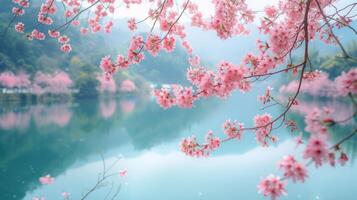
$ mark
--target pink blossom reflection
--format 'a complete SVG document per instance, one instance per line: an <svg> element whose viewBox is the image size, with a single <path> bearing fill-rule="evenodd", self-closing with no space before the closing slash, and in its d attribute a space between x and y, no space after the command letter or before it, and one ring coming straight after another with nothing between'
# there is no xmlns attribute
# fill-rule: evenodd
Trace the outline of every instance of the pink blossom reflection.
<svg viewBox="0 0 357 200"><path fill-rule="evenodd" d="M103 101L100 101L99 107L100 113L103 118L110 118L115 113L116 109L116 102L113 98L112 100L107 101L101 100Z"/></svg>
<svg viewBox="0 0 357 200"><path fill-rule="evenodd" d="M0 114L0 128L5 129L12 129L17 128L22 129L26 129L29 125L31 117L29 112L17 113L11 111L6 113Z"/></svg>
<svg viewBox="0 0 357 200"><path fill-rule="evenodd" d="M53 124L63 127L68 124L72 116L72 113L67 105L57 105L47 106L39 105L32 108L31 111L33 115L36 125L41 126Z"/></svg>
<svg viewBox="0 0 357 200"><path fill-rule="evenodd" d="M120 103L121 110L125 113L130 113L134 110L136 105L134 101L128 100L121 100Z"/></svg>
<svg viewBox="0 0 357 200"><path fill-rule="evenodd" d="M310 102L299 101L299 105L296 105L292 107L292 111L293 111L300 114L304 116L311 112L315 108L321 108L325 107L331 109L332 111L331 116L334 120L339 121L347 119L348 117L353 115L354 110L352 104L347 104L337 100L331 100L329 101L322 102L318 101L308 101ZM353 123L353 119L345 122L345 124L348 124Z"/></svg>
<svg viewBox="0 0 357 200"><path fill-rule="evenodd" d="M333 97L338 95L336 87L333 81L330 80L327 73L321 72L319 76L313 80L309 81L305 81L301 83L300 93L304 93L307 94L314 96L318 96ZM279 91L282 93L286 93L291 94L289 93L294 93L298 90L299 82L297 81L293 81L288 84L289 85L284 85L280 87Z"/></svg>

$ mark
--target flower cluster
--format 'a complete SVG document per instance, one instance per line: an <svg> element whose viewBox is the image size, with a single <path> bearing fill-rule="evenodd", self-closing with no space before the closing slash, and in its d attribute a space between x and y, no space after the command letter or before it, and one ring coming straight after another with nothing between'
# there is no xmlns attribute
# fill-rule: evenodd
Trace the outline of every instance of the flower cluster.
<svg viewBox="0 0 357 200"><path fill-rule="evenodd" d="M306 159L310 159L315 163L316 167L318 167L322 165L325 161L328 161L329 156L329 152L328 147L326 141L326 136L320 134L318 135L312 135L309 140L306 146L303 156Z"/></svg>
<svg viewBox="0 0 357 200"><path fill-rule="evenodd" d="M299 181L304 182L306 177L308 177L306 166L296 161L296 160L293 156L289 155L290 156L285 156L281 162L279 164L279 168L283 170L284 177L287 178L291 178L293 182Z"/></svg>
<svg viewBox="0 0 357 200"><path fill-rule="evenodd" d="M205 144L199 144L196 139L195 137L191 137L185 138L181 141L180 148L181 146L181 151L187 155L193 157L204 157L208 156L211 152L215 150L219 147L221 142L219 138L214 136L212 131L209 131L206 135L205 140Z"/></svg>
<svg viewBox="0 0 357 200"><path fill-rule="evenodd" d="M244 130L243 124L239 123L235 120L232 122L231 120L227 120L223 125L223 130L225 134L226 134L228 138L237 138L239 140L241 139L243 132L243 128Z"/></svg>
<svg viewBox="0 0 357 200"><path fill-rule="evenodd" d="M191 87L184 87L173 85L171 89L167 88L158 89L154 90L154 94L156 98L158 104L162 107L166 109L176 105L182 108L192 108L193 104L193 103L196 99L196 96L195 96Z"/></svg>
<svg viewBox="0 0 357 200"><path fill-rule="evenodd" d="M322 108L324 109L313 108L310 112L309 111L305 117L305 121L306 125L305 130L311 133L312 134L321 134L327 137L328 135L328 127L334 125L335 121L332 119L331 115L333 111L330 109L326 107Z"/></svg>
<svg viewBox="0 0 357 200"><path fill-rule="evenodd" d="M352 68L354 69L350 69L347 73L344 73L335 79L338 89L338 90L342 96L345 96L350 93L353 94L357 94L357 68Z"/></svg>
<svg viewBox="0 0 357 200"><path fill-rule="evenodd" d="M275 200L281 196L286 194L286 192L285 188L286 182L282 181L281 178L273 175L269 175L269 176L263 179L258 186L258 192L263 194L264 196L268 197L270 196L272 200Z"/></svg>
<svg viewBox="0 0 357 200"><path fill-rule="evenodd" d="M257 141L263 146L268 146L268 143L269 139L273 142L277 141L275 137L270 135L270 133L272 129L272 117L268 114L262 114L264 115L259 115L255 116L254 121L256 136Z"/></svg>

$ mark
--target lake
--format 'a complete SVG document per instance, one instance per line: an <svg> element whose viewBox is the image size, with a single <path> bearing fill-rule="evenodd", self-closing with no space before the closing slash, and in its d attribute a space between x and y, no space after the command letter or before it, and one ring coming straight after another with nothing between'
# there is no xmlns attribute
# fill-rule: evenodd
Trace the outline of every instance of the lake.
<svg viewBox="0 0 357 200"><path fill-rule="evenodd" d="M277 163L285 155L291 154L296 155L303 150L302 146L296 149L295 140L285 128L281 128L274 132L279 138L278 143L268 148L258 146L253 134L247 132L240 141L231 141L225 144L208 158L189 158L179 151L179 143L183 137L195 135L202 140L207 131L211 130L222 137L222 124L227 119L236 119L250 126L255 114L266 112L259 110L261 106L258 101L256 91L246 95L236 94L224 101L215 99L199 101L192 110L175 109L163 110L150 98L127 97L119 98L105 98L97 100L83 100L65 104L29 105L14 105L1 108L0 121L0 200L30 200L34 197L44 196L48 200L62 200L61 192L71 193L70 199L80 199L95 183L105 164L107 170L115 161L116 163L109 173L118 174L109 178L107 185L99 188L87 197L92 200L109 199L120 189L115 199L130 200L239 200L263 199L263 196L257 193L257 184L270 173L281 174L277 167ZM334 168L326 166L318 170L313 166L309 166L309 177L304 184L298 183L289 183L287 187L288 195L281 199L334 200L338 199L353 200L357 199L357 166L354 160L356 146L356 139L347 143L352 161L343 167L338 166ZM53 185L41 185L38 178L47 174L56 178ZM278 115L279 108L272 108L267 112ZM119 170L127 170L127 176L119 176Z"/></svg>

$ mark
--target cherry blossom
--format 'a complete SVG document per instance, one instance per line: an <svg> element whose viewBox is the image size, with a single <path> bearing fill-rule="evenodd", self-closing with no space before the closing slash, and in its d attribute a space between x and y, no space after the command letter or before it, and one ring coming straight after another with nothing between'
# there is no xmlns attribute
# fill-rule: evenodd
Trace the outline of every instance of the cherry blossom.
<svg viewBox="0 0 357 200"><path fill-rule="evenodd" d="M177 106L184 108L192 108L193 104L193 103L195 99L192 88L175 87L174 90L175 102Z"/></svg>
<svg viewBox="0 0 357 200"><path fill-rule="evenodd" d="M328 160L329 154L329 153L326 141L326 136L319 134L317 135L312 135L309 140L304 151L304 153L303 155L305 159L310 159L315 163L316 167L317 167L321 166L324 162Z"/></svg>
<svg viewBox="0 0 357 200"><path fill-rule="evenodd" d="M284 195L286 194L286 190L285 189L286 183L280 179L280 177L272 175L269 175L269 176L263 179L258 186L258 191L267 197L271 197L272 200L274 200L278 198L282 195Z"/></svg>
<svg viewBox="0 0 357 200"><path fill-rule="evenodd" d="M12 13L15 15L20 16L25 14L25 10L21 8L13 7L12 9Z"/></svg>
<svg viewBox="0 0 357 200"><path fill-rule="evenodd" d="M346 73L342 73L340 76L335 79L336 85L337 83L338 90L342 96L345 96L350 93L353 94L357 94L357 68L353 68Z"/></svg>
<svg viewBox="0 0 357 200"><path fill-rule="evenodd" d="M347 155L345 153L341 152L339 159L339 163L343 166L347 163L345 162L349 162L347 161L349 160Z"/></svg>
<svg viewBox="0 0 357 200"><path fill-rule="evenodd" d="M173 37L166 37L163 41L163 49L167 51L168 52L172 52L174 50L175 46L175 38Z"/></svg>
<svg viewBox="0 0 357 200"><path fill-rule="evenodd" d="M72 48L70 44L64 44L60 47L61 51L62 51L66 53L68 53L72 51Z"/></svg>
<svg viewBox="0 0 357 200"><path fill-rule="evenodd" d="M46 36L45 35L45 34L41 32L36 29L35 29L31 32L31 36L30 34L31 38L33 38L39 40L44 40Z"/></svg>
<svg viewBox="0 0 357 200"><path fill-rule="evenodd" d="M128 28L132 31L136 30L137 28L135 20L135 18L132 18L128 20Z"/></svg>
<svg viewBox="0 0 357 200"><path fill-rule="evenodd" d="M23 33L25 28L25 25L22 23L20 22L15 25L15 30L20 33Z"/></svg>
<svg viewBox="0 0 357 200"><path fill-rule="evenodd" d="M284 177L289 178L290 178L294 181L293 182L299 181L304 182L306 177L308 177L307 172L306 166L296 161L294 157L292 156L285 156L281 162L279 164L279 168L283 170L284 174Z"/></svg>
<svg viewBox="0 0 357 200"><path fill-rule="evenodd" d="M223 126L224 132L228 137L229 138L237 138L239 140L241 139L243 132L243 124L239 123L236 121L227 120L224 124Z"/></svg>
<svg viewBox="0 0 357 200"><path fill-rule="evenodd" d="M198 143L195 137L191 137L185 138L181 141L180 148L181 146L181 151L187 155L193 157L206 157L213 151L220 147L221 142L219 138L215 136L214 135L212 131L208 131L205 137L205 142L207 142L203 145L198 144Z"/></svg>
<svg viewBox="0 0 357 200"><path fill-rule="evenodd" d="M270 139L274 142L275 141L274 137L270 136L270 133L272 129L271 121L272 123L272 117L268 114L264 114L262 115L257 115L254 119L255 126L257 127L256 130L256 138L259 143L263 146L268 146L268 139Z"/></svg>
<svg viewBox="0 0 357 200"><path fill-rule="evenodd" d="M57 38L60 37L60 32L58 31L53 30L49 30L48 33L49 36L53 38Z"/></svg>
<svg viewBox="0 0 357 200"><path fill-rule="evenodd" d="M170 93L168 89L159 89L161 90L155 89L154 92L154 94L156 98L156 100L160 106L166 109L169 108L175 104L175 99Z"/></svg>
<svg viewBox="0 0 357 200"><path fill-rule="evenodd" d="M154 56L157 56L161 48L160 37L156 35L150 34L147 38L146 43L145 41L145 46L146 50Z"/></svg>
<svg viewBox="0 0 357 200"><path fill-rule="evenodd" d="M67 37L69 36L63 35L58 38L58 42L64 44L69 42L71 40Z"/></svg>
<svg viewBox="0 0 357 200"><path fill-rule="evenodd" d="M117 72L144 61L146 52L155 57L163 50L171 54L179 43L187 53L189 64L186 75L190 85L173 85L154 89L153 94L158 104L165 109L175 106L188 109L193 107L194 102L213 97L228 98L235 91L247 92L257 88L258 81L267 80L276 74L292 76L292 80L279 88L282 98L275 98L272 93L272 88L268 87L265 92L259 99L268 108L273 102L284 110L278 115L262 114L254 117L252 126L246 127L234 120L227 120L223 125L223 133L226 138L222 139L214 135L212 131L208 131L202 143L199 143L195 136L184 138L180 145L181 151L188 156L201 157L208 156L225 142L234 139L240 140L243 135L250 131L254 133L259 144L266 147L278 138L270 133L281 125L285 125L293 132L298 129L297 122L288 119L288 113L292 110L304 109L306 127L304 128L309 134L307 143L303 141L302 135L295 137L297 145L305 147L302 156L308 164L311 160L317 167L327 162L334 166L338 163L343 165L350 160L339 144L329 147L329 131L331 127L338 126L353 118L357 112L352 112L350 117L339 118L332 114L333 110L326 107L305 108L299 94L323 97L331 97L345 99L355 106L355 96L357 92L357 69L346 65L351 68L332 80L329 73L316 70L317 66L311 65L310 44L312 40L320 40L326 45L336 45L341 49L343 60L354 60L334 31L344 28L353 30L354 14L355 5L351 4L343 8L334 1L328 0L313 1L289 0L279 0L259 11L252 10L246 0L211 0L213 12L206 16L198 2L185 1L176 6L173 0L151 0L146 3L150 6L147 17L142 19L131 17L126 23L133 35L126 52L118 53L116 59L106 55L100 62L100 66L104 73L99 80L111 84L111 91L117 91L112 76ZM113 17L118 9L116 0L87 0L83 4L77 0L63 0L65 23L58 24L56 1L48 0L42 3L35 20L37 25L33 27L26 26L30 31L25 33L25 23L17 21L20 16L26 16L25 8L30 6L29 0L13 0L12 12L16 31L25 34L29 40L43 40L56 37L62 52L69 53L72 49L69 36L61 35L68 28L78 28L81 35L104 32L110 34L114 26ZM258 22L259 37L256 41L256 50L246 54L241 61L233 62L223 59L215 66L204 66L200 61L200 57L195 54L187 36L187 27L192 26L215 33L220 39L229 39L239 35L249 34L250 30L255 28L253 22ZM22 87L31 88L39 93L68 91L72 84L70 77L65 75L37 73L31 82L29 77L16 72L3 72L0 76L0 84L7 88ZM297 161L293 156L285 156L278 166L283 171L284 179L304 182L307 176L306 165ZM278 177L271 175L262 180L258 187L259 191L265 196L276 199L286 193L285 188L286 182ZM154 22L146 34L137 33L138 26L147 20ZM119 88L123 91L134 91L134 85L124 80ZM124 5L128 8L135 4L141 6L144 0L123 0ZM3 119L13 125L16 120L16 114L12 113ZM292 59L292 57L303 52L302 59ZM88 15L87 19L82 21L85 11ZM180 19L185 17L189 23L184 23ZM128 107L130 112L134 106ZM48 37L43 33L48 33ZM348 12L343 11L352 9Z"/></svg>

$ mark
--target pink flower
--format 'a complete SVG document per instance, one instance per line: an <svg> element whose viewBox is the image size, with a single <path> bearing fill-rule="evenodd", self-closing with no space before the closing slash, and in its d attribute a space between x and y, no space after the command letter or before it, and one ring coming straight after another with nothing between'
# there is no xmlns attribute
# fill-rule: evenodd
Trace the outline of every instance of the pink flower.
<svg viewBox="0 0 357 200"><path fill-rule="evenodd" d="M348 160L349 160L347 155L345 153L341 152L339 159L339 163L342 165L340 166L344 166Z"/></svg>
<svg viewBox="0 0 357 200"><path fill-rule="evenodd" d="M40 12L46 14L56 14L57 10L57 8L55 4L56 3L51 3L51 1L47 1L46 4L42 4L41 7Z"/></svg>
<svg viewBox="0 0 357 200"><path fill-rule="evenodd" d="M328 159L329 163L333 168L335 165L335 154L331 152L331 153L328 154Z"/></svg>
<svg viewBox="0 0 357 200"><path fill-rule="evenodd" d="M38 40L44 40L46 36L45 35L45 34L41 32L36 29L34 29L31 33L31 37Z"/></svg>
<svg viewBox="0 0 357 200"><path fill-rule="evenodd" d="M206 134L206 138L205 139L207 144L205 145L206 147L204 148L207 148L211 151L213 151L220 147L220 140L219 138L214 136L212 131L210 131Z"/></svg>
<svg viewBox="0 0 357 200"><path fill-rule="evenodd" d="M20 8L13 7L12 9L12 13L18 16L20 16L24 15L25 12L24 9Z"/></svg>
<svg viewBox="0 0 357 200"><path fill-rule="evenodd" d="M125 58L123 55L118 55L117 59L117 63L119 67L123 69L128 68L129 64L130 64L128 60L126 59Z"/></svg>
<svg viewBox="0 0 357 200"><path fill-rule="evenodd" d="M308 177L307 172L306 166L297 162L293 156L284 156L283 160L279 163L279 168L283 170L284 174L284 177L289 178L290 178L294 181L293 182L299 181L304 182L306 177Z"/></svg>
<svg viewBox="0 0 357 200"><path fill-rule="evenodd" d="M204 154L204 151L201 149L199 149L199 144L197 142L195 137L188 137L183 139L180 144L181 150L184 153L188 156L192 156L192 157L196 156L198 157Z"/></svg>
<svg viewBox="0 0 357 200"><path fill-rule="evenodd" d="M224 131L224 132L228 137L229 138L237 138L238 140L241 139L243 132L243 124L238 124L237 121L230 122L232 121L228 120L224 123L223 127Z"/></svg>
<svg viewBox="0 0 357 200"><path fill-rule="evenodd" d="M264 11L265 11L266 16L269 18L274 18L277 14L278 12L276 7L272 6L267 6L269 7L265 7Z"/></svg>
<svg viewBox="0 0 357 200"><path fill-rule="evenodd" d="M137 28L135 20L135 18L132 18L128 20L128 28L132 31L136 30Z"/></svg>
<svg viewBox="0 0 357 200"><path fill-rule="evenodd" d="M256 129L256 138L259 143L263 146L267 146L268 144L267 139L269 139L269 135L272 129L272 123L271 125L272 119L272 117L268 114L264 114L262 115L258 115L254 118L254 122Z"/></svg>
<svg viewBox="0 0 357 200"><path fill-rule="evenodd" d="M310 110L305 117L305 121L306 125L305 130L313 134L322 134L327 136L328 132L328 126L330 126L333 121L330 117L331 112L330 112L328 108L322 109L316 108L314 108Z"/></svg>
<svg viewBox="0 0 357 200"><path fill-rule="evenodd" d="M82 28L81 27L80 32L82 35L87 35L89 31L89 29L87 28Z"/></svg>
<svg viewBox="0 0 357 200"><path fill-rule="evenodd" d="M242 31L236 31L238 28L242 26L238 21L237 16L238 13L241 13L241 17L242 21L244 21L248 22L253 21L253 16L252 12L248 10L248 6L246 5L245 1L236 2L234 1L229 1L215 0L213 1L215 8L215 13L212 20L211 19L210 28L216 31L218 36L223 39L226 39L232 36L241 32Z"/></svg>
<svg viewBox="0 0 357 200"><path fill-rule="evenodd" d="M183 48L184 47L188 54L192 54L193 50L189 43L190 42L184 41L182 43Z"/></svg>
<svg viewBox="0 0 357 200"><path fill-rule="evenodd" d="M269 176L262 180L258 186L258 192L263 194L265 197L269 197L270 196L272 200L276 200L278 198L282 195L286 195L286 192L285 187L286 183L281 180L280 177L275 176L273 175L269 175Z"/></svg>
<svg viewBox="0 0 357 200"><path fill-rule="evenodd" d="M79 26L80 25L80 21L78 20L74 20L70 23L74 26Z"/></svg>
<svg viewBox="0 0 357 200"><path fill-rule="evenodd" d="M106 23L104 28L106 33L111 33L111 30L113 26L113 23L114 22L110 21Z"/></svg>
<svg viewBox="0 0 357 200"><path fill-rule="evenodd" d="M127 174L127 170L125 169L123 169L119 171L119 175L122 177L126 176Z"/></svg>
<svg viewBox="0 0 357 200"><path fill-rule="evenodd" d="M70 18L74 13L72 11L68 10L65 12L65 17L68 18Z"/></svg>
<svg viewBox="0 0 357 200"><path fill-rule="evenodd" d="M109 74L113 74L115 70L115 68L113 64L110 56L106 56L104 57L103 57L100 63L100 66L105 73Z"/></svg>
<svg viewBox="0 0 357 200"><path fill-rule="evenodd" d="M188 60L188 61L190 65L191 66L195 67L199 67L200 63L200 57L198 56L192 56L194 57L190 57Z"/></svg>
<svg viewBox="0 0 357 200"><path fill-rule="evenodd" d="M168 52L172 52L174 50L175 46L175 38L173 37L166 37L163 41L163 48Z"/></svg>
<svg viewBox="0 0 357 200"><path fill-rule="evenodd" d="M64 43L68 43L70 40L68 36L64 35L63 35L58 38L58 42L64 44Z"/></svg>
<svg viewBox="0 0 357 200"><path fill-rule="evenodd" d="M269 103L271 98L270 94L273 88L272 88L269 86L268 86L264 95L259 97L259 100L264 104L268 103L268 101Z"/></svg>
<svg viewBox="0 0 357 200"><path fill-rule="evenodd" d="M49 25L53 24L53 19L45 14L41 13L38 15L38 22L43 23L41 24Z"/></svg>
<svg viewBox="0 0 357 200"><path fill-rule="evenodd" d="M29 6L29 0L13 0L13 3L15 3L24 8L28 8Z"/></svg>
<svg viewBox="0 0 357 200"><path fill-rule="evenodd" d="M349 92L350 93L353 94L357 94L357 68L351 68L347 73L343 72L340 76L335 79L335 82L337 86L339 93L343 96L347 96Z"/></svg>
<svg viewBox="0 0 357 200"><path fill-rule="evenodd" d="M240 84L243 80L244 76L247 72L247 70L245 67L241 66L233 65L235 64L228 62L224 61L219 64L218 71L219 76L224 86L225 90L230 91L236 88L238 88L242 89Z"/></svg>
<svg viewBox="0 0 357 200"><path fill-rule="evenodd" d="M72 48L70 44L64 44L60 47L61 51L63 51L64 53L68 53L72 51Z"/></svg>
<svg viewBox="0 0 357 200"><path fill-rule="evenodd" d="M49 175L44 176L39 178L40 183L44 185L51 184L53 184L55 179L48 174Z"/></svg>
<svg viewBox="0 0 357 200"><path fill-rule="evenodd" d="M317 168L318 167L322 165L323 163L324 162L328 160L329 156L328 148L326 142L326 136L319 134L314 134L316 135L312 135L309 140L305 150L303 156L305 159L312 159L313 163L314 161Z"/></svg>
<svg viewBox="0 0 357 200"><path fill-rule="evenodd" d="M58 38L60 36L60 32L58 31L53 30L49 30L48 33L50 37L54 38Z"/></svg>
<svg viewBox="0 0 357 200"><path fill-rule="evenodd" d="M176 105L183 108L192 108L194 100L195 100L195 95L194 97L193 91L191 87L185 87L187 88L181 87L174 87L174 92Z"/></svg>
<svg viewBox="0 0 357 200"><path fill-rule="evenodd" d="M181 141L180 148L181 146L181 151L187 155L187 156L196 157L205 157L207 156L213 151L220 147L221 142L219 138L214 136L212 131L210 131L206 134L205 139L206 144L200 145L198 144L196 139L195 137L191 137L185 138Z"/></svg>
<svg viewBox="0 0 357 200"><path fill-rule="evenodd" d="M23 33L25 28L25 25L22 23L20 22L15 25L15 30L20 33Z"/></svg>
<svg viewBox="0 0 357 200"><path fill-rule="evenodd" d="M166 109L169 108L175 104L175 100L171 94L170 93L168 89L159 89L161 90L156 89L155 91L154 89L154 95L156 98L157 103L162 107Z"/></svg>
<svg viewBox="0 0 357 200"><path fill-rule="evenodd" d="M140 63L144 58L144 54L141 52L140 52L144 43L144 40L142 36L133 36L131 40L130 45L128 51L128 58L129 62L133 64Z"/></svg>
<svg viewBox="0 0 357 200"><path fill-rule="evenodd" d="M146 50L152 55L155 56L157 56L159 51L160 51L161 47L160 37L156 35L150 34L147 38L145 45Z"/></svg>

